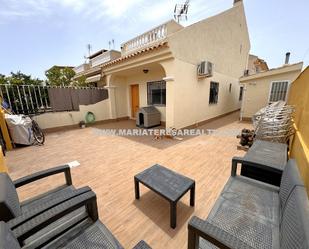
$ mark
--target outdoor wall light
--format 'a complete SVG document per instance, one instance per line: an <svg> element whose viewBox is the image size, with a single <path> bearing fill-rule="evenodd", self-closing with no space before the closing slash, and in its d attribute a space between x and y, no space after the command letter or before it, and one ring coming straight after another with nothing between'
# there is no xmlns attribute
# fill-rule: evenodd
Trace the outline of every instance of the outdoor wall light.
<svg viewBox="0 0 309 249"><path fill-rule="evenodd" d="M143 71L146 75L149 71L148 69L143 69Z"/></svg>

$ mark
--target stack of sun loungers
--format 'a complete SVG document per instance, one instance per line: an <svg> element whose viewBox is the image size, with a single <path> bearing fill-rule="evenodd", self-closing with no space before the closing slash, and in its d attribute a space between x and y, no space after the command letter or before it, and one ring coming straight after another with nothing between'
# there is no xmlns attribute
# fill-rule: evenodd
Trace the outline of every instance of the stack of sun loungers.
<svg viewBox="0 0 309 249"><path fill-rule="evenodd" d="M289 139L295 132L293 125L293 115L295 111L294 106L288 105L287 106L285 102L281 101L280 102L276 102L266 107L256 115L254 116L253 121L255 128L255 138L260 140L264 140L273 142L286 143Z"/></svg>

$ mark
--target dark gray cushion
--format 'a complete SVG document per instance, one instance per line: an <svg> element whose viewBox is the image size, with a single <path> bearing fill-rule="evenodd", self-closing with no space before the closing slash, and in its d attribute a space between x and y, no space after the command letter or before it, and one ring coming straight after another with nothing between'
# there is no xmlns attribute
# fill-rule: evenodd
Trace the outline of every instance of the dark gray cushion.
<svg viewBox="0 0 309 249"><path fill-rule="evenodd" d="M57 198L62 198L69 195L71 193L76 189L73 185L68 186L64 185L66 186L61 186L52 190L28 199L20 203L21 208L21 212L24 213L31 212L39 207L46 206L51 200L55 200Z"/></svg>
<svg viewBox="0 0 309 249"><path fill-rule="evenodd" d="M283 213L280 230L280 249L309 249L309 204L308 200L307 193L304 187L300 186L296 186L290 195L286 203Z"/></svg>
<svg viewBox="0 0 309 249"><path fill-rule="evenodd" d="M21 248L18 242L11 231L6 223L2 221L0 221L0 249L19 249Z"/></svg>
<svg viewBox="0 0 309 249"><path fill-rule="evenodd" d="M255 216L265 219L274 224L279 224L280 219L279 198L278 192L280 188L261 182L246 177L238 176L234 177L230 177L223 190L220 197L229 202L233 205L237 206L246 213L250 213Z"/></svg>
<svg viewBox="0 0 309 249"><path fill-rule="evenodd" d="M0 220L5 221L7 221L20 215L21 211L20 204L17 192L15 186L12 181L8 174L4 173L0 173Z"/></svg>
<svg viewBox="0 0 309 249"><path fill-rule="evenodd" d="M304 186L299 173L298 167L295 160L294 159L290 159L287 164L284 170L282 175L279 193L280 201L280 205L281 211L283 211L289 196L293 190L295 186Z"/></svg>
<svg viewBox="0 0 309 249"><path fill-rule="evenodd" d="M94 249L123 249L123 248L116 238L113 235L107 228L104 224L99 221L96 221L96 222L86 229L81 233L74 239L69 242L65 245L65 248L70 249L68 248L75 249L91 248Z"/></svg>
<svg viewBox="0 0 309 249"><path fill-rule="evenodd" d="M236 205L234 205L232 201L223 199L222 197L219 197L206 220L212 224L231 235L236 237L243 242L253 248L260 249L270 249L279 248L279 225L273 223L261 216L256 216L244 209ZM209 245L200 240L200 247L204 249L205 248L209 249Z"/></svg>

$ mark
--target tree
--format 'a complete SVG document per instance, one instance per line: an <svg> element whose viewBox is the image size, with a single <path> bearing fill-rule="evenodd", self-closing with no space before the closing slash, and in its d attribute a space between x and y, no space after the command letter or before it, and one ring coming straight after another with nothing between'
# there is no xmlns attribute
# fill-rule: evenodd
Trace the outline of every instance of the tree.
<svg viewBox="0 0 309 249"><path fill-rule="evenodd" d="M53 67L45 72L45 74L47 78L47 84L53 86L68 86L72 85L73 79L73 78L75 75L75 73L73 69L69 67L65 67L53 66Z"/></svg>
<svg viewBox="0 0 309 249"><path fill-rule="evenodd" d="M86 82L86 76L83 75L73 81L72 84L74 86L83 87L87 87L88 85Z"/></svg>
<svg viewBox="0 0 309 249"><path fill-rule="evenodd" d="M0 74L0 84L1 96L3 97L3 104L6 109L10 109L13 113L17 113L22 110L26 113L30 111L30 112L39 109L39 103L35 102L33 97L31 101L31 97L39 95L39 91L37 87L20 87L24 85L31 86L39 86L43 85L43 81L37 78L32 78L32 76L24 74L19 71L15 72L17 73L12 72L7 76ZM1 86L2 84L7 84L7 87ZM42 92L42 97L44 93L46 93Z"/></svg>
<svg viewBox="0 0 309 249"><path fill-rule="evenodd" d="M0 74L0 84L8 84L6 76L2 74Z"/></svg>
<svg viewBox="0 0 309 249"><path fill-rule="evenodd" d="M15 72L17 73L11 72L9 76L7 76L0 74L0 84L4 84L19 85L42 85L43 81L37 78L32 78L31 75L27 75L22 73L19 71Z"/></svg>

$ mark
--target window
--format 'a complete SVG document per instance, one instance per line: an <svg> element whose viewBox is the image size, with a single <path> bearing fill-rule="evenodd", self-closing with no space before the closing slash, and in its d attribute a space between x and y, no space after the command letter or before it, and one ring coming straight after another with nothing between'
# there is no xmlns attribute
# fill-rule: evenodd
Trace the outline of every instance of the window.
<svg viewBox="0 0 309 249"><path fill-rule="evenodd" d="M147 85L147 91L148 95L147 99L148 105L166 105L166 82L164 81L156 81L152 82L148 82Z"/></svg>
<svg viewBox="0 0 309 249"><path fill-rule="evenodd" d="M219 87L219 83L215 82L210 82L210 91L209 100L209 104L217 104L218 102L218 97Z"/></svg>
<svg viewBox="0 0 309 249"><path fill-rule="evenodd" d="M242 101L243 97L243 89L244 89L242 85L240 88L239 99L239 101Z"/></svg>
<svg viewBox="0 0 309 249"><path fill-rule="evenodd" d="M285 101L287 96L288 88L289 81L276 81L271 83L271 89L269 98L269 102L273 102L280 101L280 100Z"/></svg>
<svg viewBox="0 0 309 249"><path fill-rule="evenodd" d="M230 83L229 86L229 93L231 93L232 87L232 83Z"/></svg>

